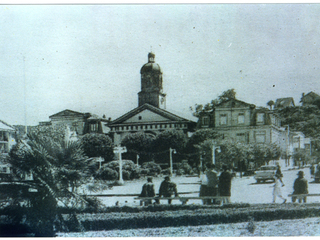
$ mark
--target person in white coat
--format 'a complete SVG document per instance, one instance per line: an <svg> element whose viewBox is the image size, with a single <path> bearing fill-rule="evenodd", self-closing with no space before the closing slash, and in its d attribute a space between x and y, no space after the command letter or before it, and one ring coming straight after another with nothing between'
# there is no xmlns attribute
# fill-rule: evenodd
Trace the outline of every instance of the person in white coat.
<svg viewBox="0 0 320 240"><path fill-rule="evenodd" d="M277 196L278 197L282 199L284 204L287 200L282 196L281 187L282 185L283 187L283 184L281 180L281 176L279 175L275 175L275 179L276 177L275 183L273 187L273 203L277 202L276 201Z"/></svg>

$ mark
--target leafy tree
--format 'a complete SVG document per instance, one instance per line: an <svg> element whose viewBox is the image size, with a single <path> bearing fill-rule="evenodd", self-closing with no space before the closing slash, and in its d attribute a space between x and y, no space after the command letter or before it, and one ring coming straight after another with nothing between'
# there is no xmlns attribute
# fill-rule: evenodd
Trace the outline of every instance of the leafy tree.
<svg viewBox="0 0 320 240"><path fill-rule="evenodd" d="M271 100L267 102L268 107L269 105L270 110L272 110L272 106L276 104L273 102L275 101Z"/></svg>
<svg viewBox="0 0 320 240"><path fill-rule="evenodd" d="M206 112L212 111L215 107L217 105L228 100L232 99L236 99L236 94L235 89L232 88L223 92L218 98L213 100L209 103L205 104L204 106L201 104L196 104L194 108L192 107L189 108L193 111L194 111L193 114L194 116L199 117L201 113Z"/></svg>
<svg viewBox="0 0 320 240"><path fill-rule="evenodd" d="M187 137L183 131L179 130L165 130L157 135L152 144L152 146L155 151L155 158L157 162L164 162L168 163L169 161L169 149L171 148L176 150L176 155L175 153L174 157L176 161L180 161L183 157L183 151L186 145L187 141Z"/></svg>
<svg viewBox="0 0 320 240"><path fill-rule="evenodd" d="M290 131L300 131L304 133L306 137L312 138L312 155L320 159L320 110L317 106L313 105L308 105L306 106L302 106L288 107L277 110L277 113L280 115L282 124L284 126L289 125Z"/></svg>
<svg viewBox="0 0 320 240"><path fill-rule="evenodd" d="M110 137L104 134L94 133L89 133L84 135L81 139L81 143L84 153L89 157L100 157L104 158L105 162L108 162L113 160L114 156L113 149L113 145L112 141Z"/></svg>
<svg viewBox="0 0 320 240"><path fill-rule="evenodd" d="M155 138L155 136L150 134L139 132L137 133L129 134L122 140L121 145L126 147L127 149L127 153L123 154L123 157L127 159L135 160L137 156L138 153L139 157L139 162L141 163L149 161L153 159L152 148L152 144Z"/></svg>
<svg viewBox="0 0 320 240"><path fill-rule="evenodd" d="M307 153L305 149L298 149L298 150L294 152L293 157L295 166L300 166L298 167L302 166L307 163L310 162L311 159L310 154Z"/></svg>
<svg viewBox="0 0 320 240"><path fill-rule="evenodd" d="M32 173L34 182L12 182L11 185L19 185L22 187L36 189L36 193L22 196L28 200L30 206L27 210L26 214L30 224L39 236L51 236L55 233L53 227L55 219L58 214L57 208L59 202L64 203L66 207L72 204L75 206L88 206L93 203L84 197L77 194L76 187L85 182L88 177L87 165L89 164L88 159L84 154L78 141L69 141L67 135L58 130L58 134L53 137L54 128L48 128L44 131L40 128L35 131L28 134L28 139L19 141L10 151L10 163L18 175ZM64 221L60 215L60 221Z"/></svg>

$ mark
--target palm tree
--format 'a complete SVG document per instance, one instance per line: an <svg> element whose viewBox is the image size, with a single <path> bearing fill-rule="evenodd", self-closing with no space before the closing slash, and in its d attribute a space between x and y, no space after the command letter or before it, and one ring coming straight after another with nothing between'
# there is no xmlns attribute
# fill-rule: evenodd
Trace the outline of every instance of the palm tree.
<svg viewBox="0 0 320 240"><path fill-rule="evenodd" d="M35 189L36 193L27 195L29 205L28 216L40 236L49 236L53 233L53 222L58 214L57 210L58 202L62 203L66 206L88 206L91 202L83 196L76 193L76 187L83 183L89 177L88 165L90 160L84 155L79 141L71 141L67 138L58 138L54 139L47 135L36 132L29 132L27 140L22 140L14 146L10 152L10 162L19 177L20 174L32 173L34 181L30 182L18 182L26 187ZM12 182L11 185L17 185L17 182ZM63 219L60 215L59 219Z"/></svg>

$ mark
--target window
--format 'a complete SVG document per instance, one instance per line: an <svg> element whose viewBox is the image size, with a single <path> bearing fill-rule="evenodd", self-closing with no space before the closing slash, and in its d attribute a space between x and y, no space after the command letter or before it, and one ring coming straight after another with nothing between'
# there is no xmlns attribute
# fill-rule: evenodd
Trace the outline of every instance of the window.
<svg viewBox="0 0 320 240"><path fill-rule="evenodd" d="M264 123L264 113L258 113L257 116L257 123Z"/></svg>
<svg viewBox="0 0 320 240"><path fill-rule="evenodd" d="M142 120L142 116L139 116L138 119L141 120Z"/></svg>
<svg viewBox="0 0 320 240"><path fill-rule="evenodd" d="M265 143L266 141L266 132L264 131L258 131L260 132L255 132L255 137L256 143Z"/></svg>
<svg viewBox="0 0 320 240"><path fill-rule="evenodd" d="M244 113L239 113L238 118L238 124L244 124L245 122L245 120Z"/></svg>
<svg viewBox="0 0 320 240"><path fill-rule="evenodd" d="M221 114L220 117L220 125L226 125L227 123L227 115L225 114Z"/></svg>
<svg viewBox="0 0 320 240"><path fill-rule="evenodd" d="M98 124L90 124L90 131L92 132L96 132L98 129Z"/></svg>
<svg viewBox="0 0 320 240"><path fill-rule="evenodd" d="M202 116L202 126L209 126L209 117L208 116L204 116L203 118Z"/></svg>
<svg viewBox="0 0 320 240"><path fill-rule="evenodd" d="M243 143L247 142L246 133L237 133L236 136L237 141L241 142L245 142Z"/></svg>

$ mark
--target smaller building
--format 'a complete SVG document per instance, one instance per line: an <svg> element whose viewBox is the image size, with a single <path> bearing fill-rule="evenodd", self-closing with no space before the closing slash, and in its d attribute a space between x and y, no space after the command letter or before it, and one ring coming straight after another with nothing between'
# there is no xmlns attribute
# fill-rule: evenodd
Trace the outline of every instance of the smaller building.
<svg viewBox="0 0 320 240"><path fill-rule="evenodd" d="M311 91L311 92L307 93L309 94L302 93L302 96L300 101L302 105L302 106L311 105L320 105L320 96L317 94Z"/></svg>
<svg viewBox="0 0 320 240"><path fill-rule="evenodd" d="M1 120L0 121L0 153L3 154L8 154L11 148L16 142L16 129L12 126L8 124Z"/></svg>
<svg viewBox="0 0 320 240"><path fill-rule="evenodd" d="M280 98L276 100L274 107L275 109L279 109L287 107L293 107L295 106L294 99L292 97L288 97L286 98Z"/></svg>
<svg viewBox="0 0 320 240"><path fill-rule="evenodd" d="M83 135L87 133L108 133L110 129L107 126L111 119L100 118L96 115L89 113L82 113L67 109L50 116L49 115L50 121L46 122L40 122L39 125L42 126L48 126L67 125L72 133L73 131L77 135Z"/></svg>

